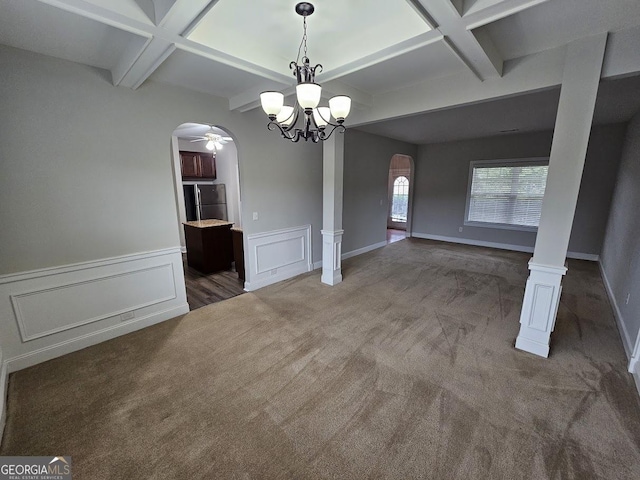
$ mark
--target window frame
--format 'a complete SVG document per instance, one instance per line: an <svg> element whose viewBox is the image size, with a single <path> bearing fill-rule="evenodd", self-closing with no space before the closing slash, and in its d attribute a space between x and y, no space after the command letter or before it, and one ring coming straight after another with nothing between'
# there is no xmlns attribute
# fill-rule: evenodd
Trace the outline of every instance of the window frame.
<svg viewBox="0 0 640 480"><path fill-rule="evenodd" d="M491 167L540 166L549 166L549 157L530 157L532 158L495 160L477 160L469 162L469 168L466 203L463 226L467 226L485 228L500 229L531 232L537 232L538 227L501 223L496 223L473 221L468 221L469 215L474 168Z"/></svg>

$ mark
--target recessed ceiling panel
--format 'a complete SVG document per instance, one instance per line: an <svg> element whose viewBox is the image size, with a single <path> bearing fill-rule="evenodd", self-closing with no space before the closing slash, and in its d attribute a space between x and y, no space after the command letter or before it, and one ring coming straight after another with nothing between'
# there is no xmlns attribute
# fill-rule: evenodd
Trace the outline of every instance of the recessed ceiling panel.
<svg viewBox="0 0 640 480"><path fill-rule="evenodd" d="M339 80L358 89L374 95L399 89L422 82L430 78L448 76L466 68L460 59L442 42L437 42L404 54L344 76Z"/></svg>
<svg viewBox="0 0 640 480"><path fill-rule="evenodd" d="M313 63L321 63L328 70L376 52L390 46L429 31L429 27L415 12L406 0L387 0L375 2L364 0L319 0L314 3L316 11L307 18L308 30L308 55ZM191 34L188 39L277 71L288 72L288 63L296 59L303 32L303 19L294 12L295 1L270 0L253 1L219 0Z"/></svg>
<svg viewBox="0 0 640 480"><path fill-rule="evenodd" d="M484 27L491 37L503 58L507 60L561 46L579 38L609 31L615 31L640 24L640 1L634 0L552 0L533 7Z"/></svg>
<svg viewBox="0 0 640 480"><path fill-rule="evenodd" d="M263 81L262 77L248 73L227 65L180 50L176 50L153 74L150 79L156 81L176 85L214 95L228 98L245 91Z"/></svg>
<svg viewBox="0 0 640 480"><path fill-rule="evenodd" d="M0 43L75 62L110 70L115 66L131 42L137 42L142 45L145 39L132 34L48 5L34 0L22 0L18 1L0 0Z"/></svg>

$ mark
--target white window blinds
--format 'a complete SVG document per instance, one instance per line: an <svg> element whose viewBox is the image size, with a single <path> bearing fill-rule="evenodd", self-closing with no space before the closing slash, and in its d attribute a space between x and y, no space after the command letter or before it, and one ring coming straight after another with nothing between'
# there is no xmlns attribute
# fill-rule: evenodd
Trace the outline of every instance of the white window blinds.
<svg viewBox="0 0 640 480"><path fill-rule="evenodd" d="M469 197L467 222L476 222L531 227L537 227L539 223L543 198L545 190L548 170L548 165L539 163L511 164L472 165L471 185Z"/></svg>

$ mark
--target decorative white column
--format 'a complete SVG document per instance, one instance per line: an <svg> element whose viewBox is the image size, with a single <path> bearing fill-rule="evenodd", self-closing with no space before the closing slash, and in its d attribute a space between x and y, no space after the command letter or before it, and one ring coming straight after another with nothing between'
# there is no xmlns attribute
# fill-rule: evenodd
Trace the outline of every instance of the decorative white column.
<svg viewBox="0 0 640 480"><path fill-rule="evenodd" d="M519 349L544 357L548 357L550 335L554 328L562 290L561 281L567 270L567 267L554 267L537 264L530 260L529 265L530 275L527 281L520 321L521 329L515 345Z"/></svg>
<svg viewBox="0 0 640 480"><path fill-rule="evenodd" d="M547 182L533 258L529 263L530 275L526 285L520 320L521 327L516 342L516 348L545 357L549 354L550 337L554 328L561 294L561 280L566 271L565 262L588 144L606 44L607 34L602 34L574 41L567 48L562 85L550 158Z"/></svg>
<svg viewBox="0 0 640 480"><path fill-rule="evenodd" d="M342 226L343 191L344 147L344 134L335 132L330 138L323 142L323 228L321 232L323 239L322 273L321 282L330 285L336 285L342 281L341 266L341 248L343 231Z"/></svg>

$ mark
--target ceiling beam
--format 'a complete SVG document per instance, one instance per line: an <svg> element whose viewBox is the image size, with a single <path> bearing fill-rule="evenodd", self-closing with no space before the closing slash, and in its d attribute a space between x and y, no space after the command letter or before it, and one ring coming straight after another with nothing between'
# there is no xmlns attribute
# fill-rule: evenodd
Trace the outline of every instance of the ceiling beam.
<svg viewBox="0 0 640 480"><path fill-rule="evenodd" d="M355 111L349 118L351 126L362 125L379 121L397 118L500 98L547 89L561 84L564 65L565 46L505 62L504 76L500 78L492 78L480 83L472 73L451 75L444 82L442 77L430 79L411 87L375 96L375 104L370 109Z"/></svg>
<svg viewBox="0 0 640 480"><path fill-rule="evenodd" d="M111 71L114 85L124 86L136 89L161 65L176 48L204 57L261 77L271 81L289 83L290 77L189 40L181 36L186 32L192 31L210 9L216 4L218 0L153 0L155 11L147 24L84 0L38 0L50 5L142 37L143 41L132 42L118 63ZM148 15L148 3L143 3L146 7L142 10Z"/></svg>
<svg viewBox="0 0 640 480"><path fill-rule="evenodd" d="M333 69L323 72L318 75L318 81L330 81L369 67L434 43L440 41L445 37L437 30L430 30L430 31L401 42L381 50Z"/></svg>
<svg viewBox="0 0 640 480"><path fill-rule="evenodd" d="M153 73L176 48L174 44L155 36L145 47L122 76L119 82L115 83L114 77L114 85L137 89Z"/></svg>
<svg viewBox="0 0 640 480"><path fill-rule="evenodd" d="M451 0L406 0L417 12L425 12L420 16L431 25L435 24L438 31L445 37L445 41L450 48L462 61L478 79L483 80L502 76L502 59L497 56L495 49L490 52L485 51L484 46L466 27L456 6Z"/></svg>
<svg viewBox="0 0 640 480"><path fill-rule="evenodd" d="M550 0L502 0L501 2L490 5L484 8L474 9L475 4L465 13L462 19L466 26L467 30L472 30L512 15Z"/></svg>

